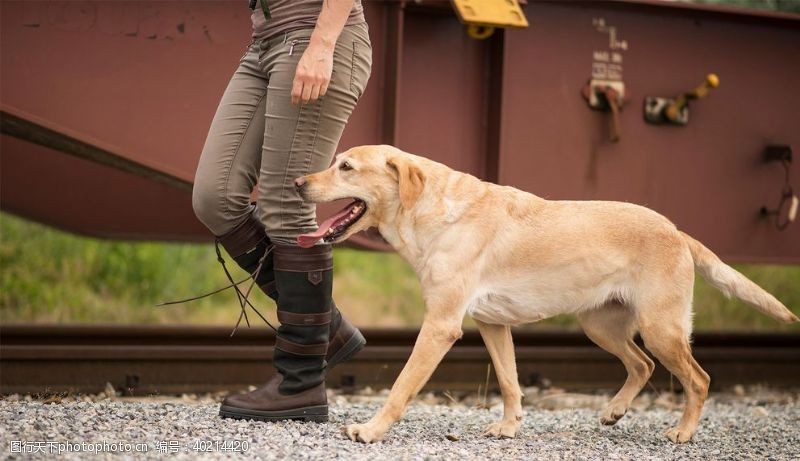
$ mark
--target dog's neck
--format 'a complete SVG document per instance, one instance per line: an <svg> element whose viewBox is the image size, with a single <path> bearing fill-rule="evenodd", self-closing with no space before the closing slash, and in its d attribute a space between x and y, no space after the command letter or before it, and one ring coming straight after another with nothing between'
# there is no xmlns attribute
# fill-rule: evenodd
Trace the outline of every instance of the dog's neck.
<svg viewBox="0 0 800 461"><path fill-rule="evenodd" d="M380 234L403 258L410 262L420 253L420 248L415 244L410 244L411 240L407 236L409 221L413 219L409 210L405 210L398 206L393 206L382 213L377 226Z"/></svg>
<svg viewBox="0 0 800 461"><path fill-rule="evenodd" d="M510 188L483 181L473 176L447 168L443 165L436 164L436 166L426 165L426 170L437 168L439 181L426 180L424 192L411 209L404 209L398 201L392 201L378 214L377 225L380 234L414 269L421 278L426 263L433 255L434 250L441 251L446 248L458 247L458 251L467 257L471 250L478 251L486 242L475 241L472 235L453 235L451 231L453 225L466 219L476 221L463 227L469 230L473 226L492 226L494 223L482 223L480 210L487 207L508 206L507 202L499 203L484 200L492 188ZM522 192L517 190L511 201L528 201L526 208L531 213L535 213L543 207L547 201L532 194ZM471 242L465 249L461 242ZM492 233L487 233L487 238L491 238Z"/></svg>
<svg viewBox="0 0 800 461"><path fill-rule="evenodd" d="M407 261L414 266L426 260L436 241L446 229L441 224L451 224L459 221L470 208L472 201L479 200L480 196L465 197L458 193L458 181L466 179L481 182L476 178L450 169L447 180L438 183L426 182L425 191L411 209L406 209L398 202L391 202L379 215L377 227L383 238Z"/></svg>

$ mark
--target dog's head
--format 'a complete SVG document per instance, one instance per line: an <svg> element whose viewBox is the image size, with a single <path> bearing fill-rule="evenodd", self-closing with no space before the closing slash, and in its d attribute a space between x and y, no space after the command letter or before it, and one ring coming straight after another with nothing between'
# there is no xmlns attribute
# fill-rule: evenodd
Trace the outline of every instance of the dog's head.
<svg viewBox="0 0 800 461"><path fill-rule="evenodd" d="M425 180L424 173L413 157L390 145L356 147L338 155L332 166L321 172L295 179L295 185L303 200L321 203L348 198L354 200L342 210L322 223L317 231L298 237L299 246L311 246L321 239L328 243L336 243L345 240L355 233L378 225L385 217L394 215L399 207L409 211L414 207L424 188Z"/></svg>

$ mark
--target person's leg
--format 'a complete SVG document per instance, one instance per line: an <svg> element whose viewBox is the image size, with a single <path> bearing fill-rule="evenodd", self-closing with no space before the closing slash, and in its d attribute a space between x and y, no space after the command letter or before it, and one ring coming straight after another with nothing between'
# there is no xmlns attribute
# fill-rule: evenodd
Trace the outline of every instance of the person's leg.
<svg viewBox="0 0 800 461"><path fill-rule="evenodd" d="M315 102L298 106L291 104L291 89L297 63L307 45L312 30L290 31L286 41L271 42L263 61L269 80L266 101L266 118L261 168L258 184L258 208L268 236L275 245L275 279L279 293L278 315L281 320L274 356L279 375L265 387L249 395L226 400L220 413L228 416L267 419L320 417L318 409L327 404L324 391L324 374L330 334L331 347L346 323L332 306L332 256L329 244L306 249L296 246L296 237L316 229L315 206L300 199L292 181L297 177L320 171L329 166L346 123L366 85L371 65L371 50L365 26L347 26L337 42L332 79L326 95ZM352 345L361 346L364 340L353 327ZM287 414L289 406L297 410L294 414Z"/></svg>
<svg viewBox="0 0 800 461"><path fill-rule="evenodd" d="M311 30L291 31L283 44L269 49L266 61L266 70L270 77L266 106L266 125L261 168L258 187L258 205L267 233L276 245L276 251L290 251L294 255L308 255L288 258L281 271L276 268L276 282L281 292L281 283L294 286L298 282L290 273L304 270L305 262L315 260L315 255L326 260L331 252L328 244L307 250L297 247L297 236L317 229L314 204L302 200L294 186L294 178L323 170L330 165L346 123L355 106L368 78L371 65L371 50L365 28L358 26L344 28L335 48L333 74L327 93L320 99L309 104L293 105L291 101L291 90L298 60L307 47ZM278 347L276 351L276 364L284 376L283 390L296 390L322 382L323 361L319 356L299 356ZM327 272L321 283L306 282L303 291L325 291L324 297L330 298L332 270ZM314 330L306 327L287 326L282 328L288 336L297 340L308 342L303 330ZM315 370L315 378L303 379L292 370ZM340 319L338 312L333 312L331 330L335 330Z"/></svg>
<svg viewBox="0 0 800 461"><path fill-rule="evenodd" d="M300 30L287 34L286 43L271 48L265 60L269 83L266 105L266 126L261 167L258 185L258 204L267 233L275 244L296 245L298 235L317 230L315 205L302 199L295 189L294 178L324 170L330 165L347 121L367 83L371 67L371 49L365 25L345 26L335 48L332 78L326 95L310 104L292 105L291 90L298 60L307 47L311 30Z"/></svg>
<svg viewBox="0 0 800 461"><path fill-rule="evenodd" d="M211 125L198 165L193 191L193 205L198 219L205 224L236 263L246 272L254 274L262 257L272 246L258 215L258 210L249 200L259 172L264 140L267 75L262 66L266 48L251 42L223 95ZM340 316L334 305L334 327L330 333L331 345L327 359L330 368L352 356L356 351L348 341L359 332L345 321L346 328L340 328ZM274 281L273 255L268 253L256 279L257 286L277 303L278 295Z"/></svg>
<svg viewBox="0 0 800 461"><path fill-rule="evenodd" d="M198 219L216 236L221 236L231 231L247 219L253 209L249 196L256 183L261 157L261 149L264 133L267 78L258 66L258 55L255 46L251 43L223 94L212 122L197 167L193 189L193 208Z"/></svg>
<svg viewBox="0 0 800 461"><path fill-rule="evenodd" d="M224 92L210 127L197 169L193 189L193 205L197 218L206 225L221 245L241 268L252 274L258 267L260 260L271 244L260 221L254 215L257 208L250 202L250 195L256 183L261 161L261 149L264 135L267 77L259 65L259 46L251 42L242 58L239 65ZM277 299L271 258L264 263L256 281L259 287L273 299Z"/></svg>

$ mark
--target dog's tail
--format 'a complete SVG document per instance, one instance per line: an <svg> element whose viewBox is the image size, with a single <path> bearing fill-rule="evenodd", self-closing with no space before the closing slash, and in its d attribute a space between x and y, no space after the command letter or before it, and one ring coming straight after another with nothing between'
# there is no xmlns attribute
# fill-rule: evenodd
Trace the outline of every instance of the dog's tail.
<svg viewBox="0 0 800 461"><path fill-rule="evenodd" d="M722 262L715 254L699 242L681 231L682 236L689 246L696 267L705 280L720 290L728 297L734 296L748 303L763 313L780 321L788 323L800 321L798 317L772 295L731 267Z"/></svg>

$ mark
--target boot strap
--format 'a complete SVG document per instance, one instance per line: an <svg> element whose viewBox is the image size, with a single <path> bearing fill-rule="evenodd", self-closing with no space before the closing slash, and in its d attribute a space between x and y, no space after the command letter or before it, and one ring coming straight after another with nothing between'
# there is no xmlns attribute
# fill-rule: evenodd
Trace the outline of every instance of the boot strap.
<svg viewBox="0 0 800 461"><path fill-rule="evenodd" d="M279 310L277 310L277 318L281 324L300 326L312 326L325 325L331 323L331 312L303 314L295 313Z"/></svg>
<svg viewBox="0 0 800 461"><path fill-rule="evenodd" d="M278 336L275 342L275 348L279 349L285 352L297 355L310 356L324 356L327 354L328 342L318 344L306 345L295 343Z"/></svg>
<svg viewBox="0 0 800 461"><path fill-rule="evenodd" d="M319 245L308 249L304 248L286 245L276 245L274 255L274 270L293 272L311 272L331 270L333 267L333 255L330 245Z"/></svg>
<svg viewBox="0 0 800 461"><path fill-rule="evenodd" d="M333 267L333 257L321 258L317 256L295 256L289 259L285 257L278 258L276 254L274 261L274 269L277 270L289 272L310 272L331 270Z"/></svg>

